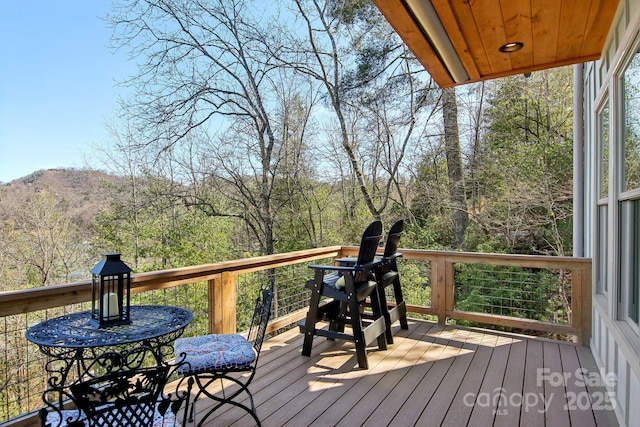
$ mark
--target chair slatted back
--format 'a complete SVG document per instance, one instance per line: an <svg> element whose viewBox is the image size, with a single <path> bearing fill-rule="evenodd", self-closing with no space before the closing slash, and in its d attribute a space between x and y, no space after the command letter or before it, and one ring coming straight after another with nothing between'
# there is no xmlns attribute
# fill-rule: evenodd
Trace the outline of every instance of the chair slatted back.
<svg viewBox="0 0 640 427"><path fill-rule="evenodd" d="M397 253L399 242L403 232L404 223L403 220L398 220L393 224L389 230L381 263L378 267L377 273L381 275L385 275L391 271L397 271L397 266L396 257L401 255Z"/></svg>
<svg viewBox="0 0 640 427"><path fill-rule="evenodd" d="M382 225L381 221L373 221L365 230L362 236L357 260L356 265L365 265L373 261L381 238L382 238ZM354 282L356 283L364 281L369 279L369 270L363 271L356 271L354 277Z"/></svg>
<svg viewBox="0 0 640 427"><path fill-rule="evenodd" d="M387 239L383 256L384 258L388 258L396 254L399 244L400 239L403 233L404 224L403 220L398 220L393 224L388 233Z"/></svg>
<svg viewBox="0 0 640 427"><path fill-rule="evenodd" d="M256 300L256 306L253 315L247 339L252 343L257 355L259 355L263 341L266 335L266 331L271 312L274 289L274 283L272 279L269 284L268 288L261 290L261 295Z"/></svg>
<svg viewBox="0 0 640 427"><path fill-rule="evenodd" d="M155 409L168 378L169 372L169 366L162 365L146 368L138 368L113 372L71 386L70 389L78 406L86 415L89 426L152 426L155 414Z"/></svg>

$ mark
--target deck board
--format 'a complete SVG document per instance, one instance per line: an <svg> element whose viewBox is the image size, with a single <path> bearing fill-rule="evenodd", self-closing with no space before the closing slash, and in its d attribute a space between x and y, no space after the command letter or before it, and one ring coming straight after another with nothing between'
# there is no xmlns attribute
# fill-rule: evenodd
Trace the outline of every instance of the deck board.
<svg viewBox="0 0 640 427"><path fill-rule="evenodd" d="M547 398L548 406L545 413L540 415L546 415L547 422L551 425L570 425L569 410L568 412L566 385L572 383L575 379L570 376L566 376L566 379L560 379L560 374L553 377L555 381L547 380L541 381L544 386L544 394ZM547 342L543 343L544 351L544 366L552 373L565 373L571 376L572 372L563 368L560 356L560 350L558 344Z"/></svg>
<svg viewBox="0 0 640 427"><path fill-rule="evenodd" d="M488 363L482 383L477 395L462 401L465 405L471 402L479 402L473 405L471 414L467 425L470 427L481 427L493 425L496 414L496 408L491 405L490 398L495 395L495 390L500 390L503 385L506 365L509 357L512 340L507 340L502 337L497 337L494 348L491 349L491 357Z"/></svg>
<svg viewBox="0 0 640 427"><path fill-rule="evenodd" d="M422 379L422 371L421 367L418 363L430 347L431 343L415 340L412 348L402 360L406 366L402 370L403 376L400 382L396 383L391 389L387 388L388 394L371 413L363 425L367 427L375 427L381 425L389 425L402 406L407 400L417 385ZM432 331L436 331L441 326L436 324L426 324L431 326ZM405 342L413 341L408 339Z"/></svg>
<svg viewBox="0 0 640 427"><path fill-rule="evenodd" d="M449 370L459 352L459 347L446 345L453 336L447 328L434 332L434 339L426 350L422 360L417 366L417 370L416 374L420 380L416 385L412 392L407 399L399 409L391 423L394 425L413 425L421 415L425 407L431 400L439 386Z"/></svg>
<svg viewBox="0 0 640 427"><path fill-rule="evenodd" d="M520 412L519 408L511 408L508 403L509 397L513 396L522 395L523 385L523 380L527 350L527 340L514 340L509 346L510 350L505 369L505 374L503 380L503 384L501 388L492 392L490 397L494 403L492 407L495 412L495 416L493 425L497 427L508 427L520 425ZM507 398L507 403L502 400ZM501 396L496 396L497 392Z"/></svg>
<svg viewBox="0 0 640 427"><path fill-rule="evenodd" d="M536 427L545 425L545 406L548 401L549 395L545 393L544 383L539 380L539 368L544 365L546 355L544 351L546 347L541 341L528 340L525 358L525 365L520 408L520 425L523 427ZM513 410L513 400L508 392L509 400L508 410ZM567 419L567 424L556 424L559 425L569 425ZM552 369L553 372L557 372L557 369Z"/></svg>
<svg viewBox="0 0 640 427"><path fill-rule="evenodd" d="M584 368L580 364L577 352L575 347L567 346L561 346L560 351L564 371L571 374L571 378L566 383L566 391L568 396L582 396L588 393L585 381L582 380L582 377L576 377L581 374ZM596 423L593 412L590 407L579 405L574 405L575 407L569 412L571 425L578 425L582 427L595 427Z"/></svg>
<svg viewBox="0 0 640 427"><path fill-rule="evenodd" d="M454 398L458 387L465 377L476 353L462 345L458 349L458 354L452 355L452 362L444 377L440 383L418 419L417 424L422 426L441 425L450 407L455 400ZM454 337L454 340L461 340L454 344L452 344L455 348L458 344L466 342L470 334L459 334Z"/></svg>
<svg viewBox="0 0 640 427"><path fill-rule="evenodd" d="M597 426L618 425L613 409L610 411L611 403L604 385L604 379L602 383L600 385L585 381L589 396L594 400L595 408L592 412ZM583 346L577 346L575 349L578 356L581 367L591 373L597 373L599 370L589 349ZM603 399L599 399L601 396Z"/></svg>
<svg viewBox="0 0 640 427"><path fill-rule="evenodd" d="M394 324L394 344L380 352L374 345L368 349L369 370L358 368L353 343L316 338L310 357L301 356L302 336L297 330L288 331L265 342L256 376L250 386L263 426L382 426L386 425L451 426L541 426L545 425L616 426L615 414L600 400L607 395L602 383L579 381L575 372L588 372L590 377L599 373L588 347L560 342L410 319L409 330L402 330ZM206 426L252 426L252 419L236 408L227 405L214 412ZM569 379L561 382L539 379L542 368L551 375L567 375ZM195 409L200 415L210 403L205 399L201 399ZM529 405L517 401L518 396L529 396ZM542 397L551 402L550 408L543 405ZM583 400L572 402L572 395L580 396ZM585 400L594 405L585 407Z"/></svg>
<svg viewBox="0 0 640 427"><path fill-rule="evenodd" d="M487 334L483 334L482 338L479 342L471 363L467 372L463 378L452 402L463 402L463 406L458 406L458 410L448 411L443 421L442 425L462 426L468 424L474 405L471 404L479 394L480 389L486 373L497 340L495 335Z"/></svg>

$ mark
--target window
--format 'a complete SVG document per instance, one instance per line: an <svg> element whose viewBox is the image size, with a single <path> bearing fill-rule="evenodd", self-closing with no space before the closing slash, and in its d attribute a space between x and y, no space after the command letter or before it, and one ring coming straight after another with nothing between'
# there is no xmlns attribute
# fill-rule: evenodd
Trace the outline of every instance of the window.
<svg viewBox="0 0 640 427"><path fill-rule="evenodd" d="M618 318L631 324L637 332L640 332L639 326L640 262L640 53L637 48L622 74L621 84L622 106L621 140L615 145L620 150L618 157L620 164L618 203L619 210L618 217L619 223L617 232L618 236L619 261L618 294L617 300L618 306Z"/></svg>
<svg viewBox="0 0 640 427"><path fill-rule="evenodd" d="M608 184L609 176L609 108L607 104L599 114L599 138L598 142L599 180L599 197L600 199L608 197L609 192L609 186Z"/></svg>
<svg viewBox="0 0 640 427"><path fill-rule="evenodd" d="M637 50L631 61L625 70L623 77L623 101L624 121L623 170L623 191L631 191L640 187L640 55Z"/></svg>
<svg viewBox="0 0 640 427"><path fill-rule="evenodd" d="M596 225L597 223L596 248L597 253L596 258L597 262L596 267L596 293L606 295L608 292L608 279L607 281L609 256L608 249L608 211L609 179L609 136L610 130L608 98L604 102L604 106L598 114L597 151L598 175L598 202Z"/></svg>
<svg viewBox="0 0 640 427"><path fill-rule="evenodd" d="M622 320L627 320L637 325L639 320L638 305L638 284L640 277L640 200L631 200L621 202L620 217L620 279L621 288L619 296L619 311L622 316Z"/></svg>
<svg viewBox="0 0 640 427"><path fill-rule="evenodd" d="M606 295L608 292L608 282L607 278L608 274L608 264L609 260L608 247L608 205L599 205L597 213L597 224L598 228L597 239L597 244L596 248L597 252L596 279L596 293Z"/></svg>

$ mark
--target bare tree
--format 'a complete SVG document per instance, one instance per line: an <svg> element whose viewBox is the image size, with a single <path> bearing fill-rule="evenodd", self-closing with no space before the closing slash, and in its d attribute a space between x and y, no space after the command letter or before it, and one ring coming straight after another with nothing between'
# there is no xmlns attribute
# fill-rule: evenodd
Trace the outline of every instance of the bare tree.
<svg viewBox="0 0 640 427"><path fill-rule="evenodd" d="M4 259L9 261L21 270L16 272L16 278L20 283L14 283L14 289L24 288L26 286L40 286L71 281L73 271L84 270L91 255L89 250L81 246L79 232L65 213L67 209L66 202L45 190L40 190L32 195L13 210L4 226L1 234L0 251Z"/></svg>
<svg viewBox="0 0 640 427"><path fill-rule="evenodd" d="M203 198L204 192L192 193L187 203L201 208L211 215L240 217L259 244L258 250L263 253L274 253L274 209L272 197L277 170L281 165L277 150L282 141L276 110L281 103L282 71L273 66L265 41L274 42L268 31L271 10L262 3L239 0L195 1L185 2L174 0L139 0L119 3L109 18L114 31L112 39L115 48L127 48L139 62L139 73L126 82L137 88L136 98L123 105L124 114L137 125L139 143L154 150L158 156L170 149L178 150L193 147L186 138L195 134L199 140L196 162L185 162L202 168L190 173L190 177L228 197L226 203L218 203L219 199Z"/></svg>
<svg viewBox="0 0 640 427"><path fill-rule="evenodd" d="M461 247L468 221L468 217L463 166L460 145L460 138L458 124L458 113L456 97L454 88L444 89L442 93L442 104L444 128L444 138L447 163L447 169L449 181L449 193L451 204L451 215L454 232L454 243L455 247Z"/></svg>
<svg viewBox="0 0 640 427"><path fill-rule="evenodd" d="M414 132L419 113L427 104L429 87L420 78L419 67L399 39L395 38L382 17L371 4L347 1L339 2L318 0L308 1L295 0L296 12L302 24L301 28L289 32L291 40L277 56L280 63L314 79L321 86L325 102L332 116L331 124L328 128L327 141L336 143L333 149L335 169L339 171L343 186L343 195L347 212L352 212L356 189L371 215L379 219L392 199L406 208L403 193L404 188L402 174L406 154L417 138Z"/></svg>
<svg viewBox="0 0 640 427"><path fill-rule="evenodd" d="M486 107L486 85L484 81L479 83L467 86L464 91L459 87L457 88L456 99L460 112L459 117L464 117L465 121L461 124L460 128L463 129L464 124L466 124L466 131L461 129L460 136L464 163L465 147L463 134L466 138L467 143L466 147L467 159L466 163L468 172L465 182L465 186L467 190L470 217L481 209L482 183L480 177L483 165L483 133L485 129L483 121L484 117L484 111Z"/></svg>
<svg viewBox="0 0 640 427"><path fill-rule="evenodd" d="M133 258L133 268L138 269L141 256L141 245L143 222L141 212L143 208L142 195L144 191L144 184L141 175L140 167L148 162L140 148L136 143L135 134L128 121L118 122L112 121L106 125L111 138L108 146L94 147L100 154L100 159L105 170L121 178L121 185L111 184L116 195L111 201L112 205L111 213L120 212L119 218L108 217L108 222L112 223L116 219L119 233L124 233L129 237L125 240L131 243L131 254ZM124 247L117 249L123 251Z"/></svg>

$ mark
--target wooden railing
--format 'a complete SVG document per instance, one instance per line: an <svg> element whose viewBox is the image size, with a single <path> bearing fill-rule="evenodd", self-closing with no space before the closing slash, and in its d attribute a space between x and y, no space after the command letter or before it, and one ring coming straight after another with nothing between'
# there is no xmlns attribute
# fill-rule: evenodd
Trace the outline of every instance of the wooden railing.
<svg viewBox="0 0 640 427"><path fill-rule="evenodd" d="M532 256L452 252L401 249L404 260L424 267L425 277L420 278L430 290L430 304L415 304L408 298L408 311L416 314L433 316L443 324L449 319L556 334L573 336L575 341L588 344L591 332L591 260L583 258ZM570 321L556 322L460 310L456 307L456 272L456 265L483 265L566 271L570 293ZM280 267L307 264L357 254L357 247L334 246L322 248L154 272L135 274L132 279L132 294L171 288L187 284L206 281L208 289L208 330L213 333L236 333L236 303L238 278L245 274L269 270L277 272ZM83 282L16 291L0 293L0 321L13 316L86 302L91 298L91 282ZM270 324L271 331L293 324L304 317L307 311L303 308L274 319ZM303 288L304 282L313 276L309 273L295 280ZM24 418L17 417L12 425L24 425ZM4 347L13 345L5 336ZM401 260L399 272L403 275L403 269ZM0 376L7 377L7 372L0 372ZM26 320L23 327L28 327Z"/></svg>
<svg viewBox="0 0 640 427"><path fill-rule="evenodd" d="M228 261L210 264L136 274L132 275L131 292L138 293L167 288L206 280L208 285L209 332L214 333L232 333L236 331L236 299L237 279L239 275L257 271L273 269L284 266L310 262L317 259L341 257L341 246L334 246L288 253ZM91 297L91 283L87 281L77 283L51 286L17 291L4 292L0 293L0 318L90 301ZM277 323L281 323L281 318Z"/></svg>
<svg viewBox="0 0 640 427"><path fill-rule="evenodd" d="M445 323L449 319L455 319L517 329L538 331L561 335L572 335L576 342L588 345L591 335L591 296L592 275L591 259L587 258L520 255L436 251L401 249L404 259L431 263L430 281L431 285L432 301L429 307L423 306L407 305L408 312L435 315L440 323ZM455 294L456 276L454 270L454 264L475 264L536 269L569 271L570 281L570 322L565 324L556 322L544 321L474 312L455 310ZM347 256L357 254L357 247L342 247L342 253Z"/></svg>

